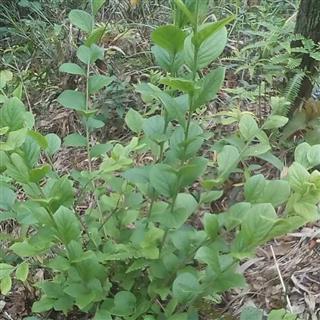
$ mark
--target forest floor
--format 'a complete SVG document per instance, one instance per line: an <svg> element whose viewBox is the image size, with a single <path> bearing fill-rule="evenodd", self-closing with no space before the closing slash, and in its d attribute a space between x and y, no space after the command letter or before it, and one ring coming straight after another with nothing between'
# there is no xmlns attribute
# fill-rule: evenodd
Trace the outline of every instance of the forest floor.
<svg viewBox="0 0 320 320"><path fill-rule="evenodd" d="M203 307L203 319L217 319L222 316L226 319L238 319L243 306L253 305L268 310L286 307L299 314L301 319L310 320L320 319L320 224L306 226L296 232L275 240L258 249L255 257L244 262L240 267L240 271L244 273L248 283L246 288L230 291L221 298L221 302L214 311L211 305ZM148 71L153 70L148 60L149 42L145 33L136 31L130 38L113 41L112 45L124 53L126 57L121 57L121 53L117 54L118 58L112 57L112 69L121 82L126 83L123 96L107 97L113 103L120 103L124 110L132 105L139 105L139 97L132 93L133 85L149 76ZM44 133L55 133L62 137L80 130L78 121L73 112L61 108L54 99L61 88L63 81L55 79L50 89L33 91L29 91L29 105L36 114L37 124L39 130ZM19 320L30 315L32 302L37 298L37 292L30 286L23 286L15 284L14 289L10 295L5 297L0 295L0 320ZM69 172L73 168L78 170L87 166L86 156L80 149L65 148L55 156L54 165L59 172L64 173ZM128 133L117 109L113 109L110 114L109 124L106 130L99 132L99 139L110 140L115 139L128 140ZM208 130L217 130L216 126L210 124L210 115L216 111L220 111L228 107L224 92L222 92L216 102L208 108L207 113L204 118L209 120L205 125ZM230 188L213 208L218 213L228 208L236 198L232 192L234 188ZM68 317L50 312L44 319L64 320L89 319L87 315L73 314ZM231 76L226 80L224 88L237 85L237 79ZM40 280L44 278L44 270L39 269L34 271L34 280ZM15 226L5 224L1 232L14 232ZM248 105L242 103L242 109L247 110L255 110L258 106L254 104ZM271 172L270 175L279 175L280 173ZM264 170L268 171L267 166Z"/></svg>

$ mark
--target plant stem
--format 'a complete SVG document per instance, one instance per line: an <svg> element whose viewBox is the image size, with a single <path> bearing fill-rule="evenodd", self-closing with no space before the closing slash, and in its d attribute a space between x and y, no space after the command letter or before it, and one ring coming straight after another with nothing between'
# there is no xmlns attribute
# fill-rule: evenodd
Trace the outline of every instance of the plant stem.
<svg viewBox="0 0 320 320"><path fill-rule="evenodd" d="M88 159L88 163L90 174L92 171L92 161L90 153L90 135L89 128L87 123L87 119L85 119L86 138L86 146ZM88 62L87 66L86 75L86 111L89 111L90 107L89 106L89 79L90 69L90 65Z"/></svg>
<svg viewBox="0 0 320 320"><path fill-rule="evenodd" d="M189 134L190 126L192 118L192 114L194 101L194 94L192 93L193 94L189 94L189 108L188 113L187 122L184 134L185 134L185 144L184 151L183 162L185 161L185 157L187 146L187 142ZM197 76L197 63L199 51L199 47L196 45L194 45L194 55L193 59L192 78L195 83ZM195 16L196 16L195 20L195 24L193 26L193 33L194 37L198 32L198 28L199 8L199 0L196 0Z"/></svg>

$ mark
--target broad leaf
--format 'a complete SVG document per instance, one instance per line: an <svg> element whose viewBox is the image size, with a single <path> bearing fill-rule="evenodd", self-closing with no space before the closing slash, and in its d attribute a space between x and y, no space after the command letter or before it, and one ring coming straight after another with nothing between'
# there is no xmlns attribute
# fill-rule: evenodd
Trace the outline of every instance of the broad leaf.
<svg viewBox="0 0 320 320"><path fill-rule="evenodd" d="M10 276L10 274L14 271L14 267L6 263L0 263L0 280L8 276Z"/></svg>
<svg viewBox="0 0 320 320"><path fill-rule="evenodd" d="M91 157L98 157L105 154L109 151L112 150L112 144L108 143L104 144L97 144L91 148L90 153Z"/></svg>
<svg viewBox="0 0 320 320"><path fill-rule="evenodd" d="M107 30L107 27L104 25L101 26L93 30L84 42L85 46L90 47L94 44L99 44L105 34Z"/></svg>
<svg viewBox="0 0 320 320"><path fill-rule="evenodd" d="M60 72L63 72L71 74L85 76L86 74L86 72L78 65L74 63L65 63L61 65L59 69Z"/></svg>
<svg viewBox="0 0 320 320"><path fill-rule="evenodd" d="M131 292L127 291L119 291L114 297L114 305L110 312L115 315L122 316L128 316L132 314L135 310L136 306L136 298Z"/></svg>
<svg viewBox="0 0 320 320"><path fill-rule="evenodd" d="M259 130L257 123L253 117L250 115L246 114L242 116L239 123L239 129L241 134L246 141L250 141L251 140L255 137Z"/></svg>
<svg viewBox="0 0 320 320"><path fill-rule="evenodd" d="M75 9L70 11L69 16L71 23L78 27L80 29L88 33L89 33L92 31L94 22L92 16L86 12L82 10Z"/></svg>
<svg viewBox="0 0 320 320"><path fill-rule="evenodd" d="M101 7L105 4L106 0L92 0L92 7L93 15L96 15Z"/></svg>
<svg viewBox="0 0 320 320"><path fill-rule="evenodd" d="M163 69L173 74L177 73L182 66L184 62L183 52L181 51L176 54L173 59L170 53L164 49L156 45L154 45L151 50L154 56L156 63Z"/></svg>
<svg viewBox="0 0 320 320"><path fill-rule="evenodd" d="M113 78L111 77L106 76L102 75L94 75L89 77L89 93L92 94L96 93L101 89L109 85L113 80Z"/></svg>
<svg viewBox="0 0 320 320"><path fill-rule="evenodd" d="M280 128L286 125L289 120L288 118L283 116L277 115L270 115L268 119L267 119L263 125L263 129L275 129Z"/></svg>
<svg viewBox="0 0 320 320"><path fill-rule="evenodd" d="M167 26L162 26L158 27L155 31L152 32L151 37L152 41L157 45L162 48L165 49L169 52L174 55L178 52L182 50L183 48L185 37L185 32L173 25L165 25Z"/></svg>
<svg viewBox="0 0 320 320"><path fill-rule="evenodd" d="M1 70L0 73L0 89L3 89L6 85L9 82L13 79L13 75L11 71L7 70Z"/></svg>
<svg viewBox="0 0 320 320"><path fill-rule="evenodd" d="M125 121L130 130L136 133L138 133L142 130L143 126L144 119L143 118L139 112L131 108L130 108L125 117Z"/></svg>
<svg viewBox="0 0 320 320"><path fill-rule="evenodd" d="M48 144L47 149L46 147L46 152L51 156L53 155L60 149L61 145L61 139L56 134L50 133L51 134L47 134L46 137Z"/></svg>
<svg viewBox="0 0 320 320"><path fill-rule="evenodd" d="M160 82L174 89L190 94L194 94L194 93L196 90L194 82L190 80L179 78L165 77L167 78L163 78Z"/></svg>
<svg viewBox="0 0 320 320"><path fill-rule="evenodd" d="M290 186L288 182L283 180L274 180L268 181L261 175L256 175L248 179L245 185L244 189L245 197L248 202L255 203L270 203L276 207L288 200L290 193Z"/></svg>
<svg viewBox="0 0 320 320"><path fill-rule="evenodd" d="M174 0L174 1L176 5L181 11L188 19L191 24L195 24L195 17L182 0Z"/></svg>
<svg viewBox="0 0 320 320"><path fill-rule="evenodd" d="M58 237L61 241L62 243L67 244L71 242L72 240L76 240L77 241L81 231L79 222L75 215L75 213L69 209L61 206L56 212L53 217L54 220L56 225L56 233Z"/></svg>
<svg viewBox="0 0 320 320"><path fill-rule="evenodd" d="M203 43L205 41L209 38L213 36L226 25L234 19L233 15L222 20L208 24L207 24L202 28L194 36L192 39L193 44L197 47L199 48Z"/></svg>
<svg viewBox="0 0 320 320"><path fill-rule="evenodd" d="M28 136L32 137L42 149L46 149L48 146L48 142L45 136L44 136L40 133L36 131L30 130L28 130Z"/></svg>
<svg viewBox="0 0 320 320"><path fill-rule="evenodd" d="M184 188L188 186L191 186L193 182L201 176L204 172L206 168L208 160L202 157L198 157L193 159L189 162L179 169L178 173L179 181L179 188Z"/></svg>
<svg viewBox="0 0 320 320"><path fill-rule="evenodd" d="M40 313L48 311L53 308L54 302L55 304L55 299L49 298L45 296L42 296L40 300L33 303L32 310L35 313Z"/></svg>
<svg viewBox="0 0 320 320"><path fill-rule="evenodd" d="M220 30L204 41L200 47L197 55L196 68L198 70L206 67L220 56L224 49L227 43L227 32L225 28L220 29ZM184 47L185 61L189 68L193 70L194 66L194 62L195 48L192 42L193 35L189 35L185 41Z"/></svg>
<svg viewBox="0 0 320 320"><path fill-rule="evenodd" d="M164 118L158 115L150 117L144 120L143 125L143 130L145 134L148 138L157 142L160 142L166 140L166 137L164 132L165 130L165 123Z"/></svg>
<svg viewBox="0 0 320 320"><path fill-rule="evenodd" d="M192 273L190 273L184 272L186 273L182 273L177 276L173 283L172 288L173 297L177 299L180 303L186 303L190 301L197 296L198 292L199 294L200 286L198 280Z"/></svg>
<svg viewBox="0 0 320 320"><path fill-rule="evenodd" d="M310 178L310 174L309 173L302 165L297 162L294 162L290 167L288 171L288 180L292 189L295 191L302 193L302 194L307 191L306 189L306 185L307 185Z"/></svg>
<svg viewBox="0 0 320 320"><path fill-rule="evenodd" d="M209 102L213 99L214 99L217 94L219 91L223 83L225 74L225 68L224 70L223 66L212 71L203 78L197 82L197 86L201 88L200 90L195 96L193 104L194 108L197 108Z"/></svg>
<svg viewBox="0 0 320 320"><path fill-rule="evenodd" d="M86 100L85 96L82 92L71 90L66 90L61 93L57 99L57 100L60 104L66 108L73 109L78 111L83 110L85 110L86 106Z"/></svg>
<svg viewBox="0 0 320 320"><path fill-rule="evenodd" d="M209 213L205 214L203 221L204 229L210 239L211 240L215 240L218 235L219 228L219 224L218 217L216 214L207 214Z"/></svg>
<svg viewBox="0 0 320 320"><path fill-rule="evenodd" d="M39 182L49 173L51 169L50 165L47 164L33 169L29 172L30 181L34 183L38 183Z"/></svg>
<svg viewBox="0 0 320 320"><path fill-rule="evenodd" d="M73 133L64 138L64 145L70 147L84 147L87 145L87 141L85 137L77 133Z"/></svg>
<svg viewBox="0 0 320 320"><path fill-rule="evenodd" d="M16 195L14 191L9 188L9 186L4 183L1 183L0 181L0 210L3 210L8 211L12 208L14 204L16 199Z"/></svg>
<svg viewBox="0 0 320 320"><path fill-rule="evenodd" d="M81 62L82 61L85 64L91 64L95 62L95 61L99 59L102 60L104 57L104 49L94 44L93 44L89 47L82 45L78 48L77 52L77 56Z"/></svg>
<svg viewBox="0 0 320 320"><path fill-rule="evenodd" d="M25 119L25 109L24 105L19 99L14 97L7 100L4 105L0 110L0 127L9 127L11 132L20 129L24 127Z"/></svg>
<svg viewBox="0 0 320 320"><path fill-rule="evenodd" d="M29 264L26 262L22 262L17 268L15 273L16 277L16 279L21 280L19 281L25 282L27 279L29 272Z"/></svg>
<svg viewBox="0 0 320 320"><path fill-rule="evenodd" d="M7 276L3 278L0 281L0 291L2 295L7 295L11 290L12 284L12 280L10 276Z"/></svg>
<svg viewBox="0 0 320 320"><path fill-rule="evenodd" d="M176 173L170 166L163 164L160 164L153 166L150 171L150 182L153 188L160 194L167 197L171 197L176 196L174 195L178 193L177 187L178 189L178 178Z"/></svg>
<svg viewBox="0 0 320 320"><path fill-rule="evenodd" d="M228 177L231 172L235 169L240 161L240 155L236 147L226 145L218 155L217 161L218 165L218 169L219 175L220 177L224 178Z"/></svg>

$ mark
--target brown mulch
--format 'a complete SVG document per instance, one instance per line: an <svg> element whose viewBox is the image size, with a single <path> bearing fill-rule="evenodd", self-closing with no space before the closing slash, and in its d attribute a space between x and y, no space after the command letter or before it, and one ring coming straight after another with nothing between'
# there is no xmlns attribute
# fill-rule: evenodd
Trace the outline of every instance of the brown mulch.
<svg viewBox="0 0 320 320"><path fill-rule="evenodd" d="M248 283L248 287L243 290L236 290L229 294L226 309L237 317L244 306L254 305L263 309L268 310L286 308L299 315L299 318L305 320L312 320L320 318L320 246L319 242L320 234L318 224L311 227L306 227L298 231L271 242L267 245L257 250L257 256L245 262L241 265L240 270L244 273Z"/></svg>

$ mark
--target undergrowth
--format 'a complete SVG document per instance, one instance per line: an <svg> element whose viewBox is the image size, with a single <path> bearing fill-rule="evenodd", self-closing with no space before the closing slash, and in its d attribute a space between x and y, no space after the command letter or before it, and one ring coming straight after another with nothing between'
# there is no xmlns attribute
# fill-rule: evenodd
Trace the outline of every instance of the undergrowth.
<svg viewBox="0 0 320 320"><path fill-rule="evenodd" d="M257 247L276 237L285 234L319 218L318 205L320 201L320 172L314 169L320 164L320 145L299 144L295 151L293 162L287 168L273 151L269 138L289 121L281 112L288 101L276 97L273 101L273 111L262 124L251 113L232 110L215 114L223 124L233 124L237 129L234 133L215 142L210 151L202 149L207 137L195 115L199 109L213 100L223 84L226 69L222 65L208 72L208 66L217 60L227 44L227 26L234 20L232 16L213 22L207 22L207 8L202 1L174 1L174 22L155 29L151 36L153 57L163 72L158 86L150 83L139 83L135 88L148 108L145 114L131 108L126 115L126 123L133 135L127 143L94 141L94 133L106 125L99 117L99 107L93 103L100 90L111 87L114 78L97 70L95 61L104 59L104 49L97 44L106 30L95 23L95 17L105 1L95 0L89 3L88 11L74 9L69 12L70 23L84 34L83 42L76 50L77 61L63 63L59 72L79 76L81 85L75 90L65 90L57 99L62 106L77 113L83 124L83 133L72 133L63 140L64 146L77 148L87 155L87 167L80 171L73 170L62 176L55 170L52 159L61 147L61 138L54 134L43 135L34 128L35 118L21 101L21 90L10 88L11 72L2 70L0 80L1 103L0 116L0 197L1 221L12 221L19 226L18 234L1 235L6 244L0 265L0 288L3 295L9 294L15 281L39 288L39 300L34 303L32 309L36 315L53 309L67 315L76 310L89 314L94 320L119 319L146 319L191 320L201 318L201 305L204 300L214 307L219 296L231 289L245 287L245 278L237 269L241 262L254 255ZM234 173L239 173L242 198L223 212L213 213L210 205L222 196L224 187ZM257 159L267 162L283 173L280 179L268 180L263 175L255 173ZM44 280L33 282L32 273L37 267L45 270ZM260 310L251 310L241 316L245 319L254 311L255 319L263 318ZM269 319L286 314L285 310L270 313ZM195 223L196 217L201 219L201 225Z"/></svg>

